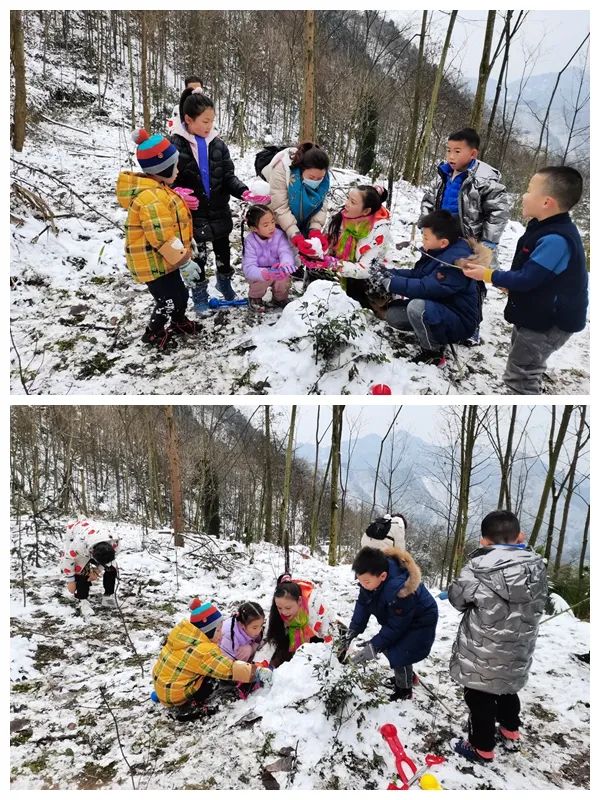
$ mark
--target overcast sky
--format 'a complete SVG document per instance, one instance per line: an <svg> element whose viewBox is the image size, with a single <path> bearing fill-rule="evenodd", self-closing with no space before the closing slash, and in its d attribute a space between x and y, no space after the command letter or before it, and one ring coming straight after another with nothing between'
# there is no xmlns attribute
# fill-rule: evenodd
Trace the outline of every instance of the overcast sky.
<svg viewBox="0 0 600 800"><path fill-rule="evenodd" d="M590 16L588 11L529 11L522 27L511 44L511 57L509 63L509 80L520 78L526 53L531 53L536 62L531 74L556 73L561 69L589 31L590 25ZM460 11L454 28L449 59L467 77L477 77L480 62L488 10L478 11ZM392 11L386 12L400 23L410 22L414 31L420 30L422 11ZM442 42L447 25L449 12L434 11L432 23ZM495 28L495 42L499 36L502 28L501 11L497 11ZM498 76L499 62L492 76Z"/></svg>

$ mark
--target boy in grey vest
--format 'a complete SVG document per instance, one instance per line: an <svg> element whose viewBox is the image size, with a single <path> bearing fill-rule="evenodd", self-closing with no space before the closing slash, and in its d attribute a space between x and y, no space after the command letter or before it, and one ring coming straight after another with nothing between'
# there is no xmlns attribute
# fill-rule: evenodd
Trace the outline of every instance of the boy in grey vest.
<svg viewBox="0 0 600 800"><path fill-rule="evenodd" d="M519 749L520 701L517 693L527 681L535 647L539 623L547 599L547 581L545 564L541 556L525 545L518 518L510 512L499 510L490 513L482 521L480 547L470 555L468 562L448 590L448 598L452 605L463 613L450 663L450 676L464 687L464 697L470 713L469 718L468 740L459 741L455 747L456 752L473 762L486 763L493 761L497 721L499 725L498 737L508 750Z"/></svg>

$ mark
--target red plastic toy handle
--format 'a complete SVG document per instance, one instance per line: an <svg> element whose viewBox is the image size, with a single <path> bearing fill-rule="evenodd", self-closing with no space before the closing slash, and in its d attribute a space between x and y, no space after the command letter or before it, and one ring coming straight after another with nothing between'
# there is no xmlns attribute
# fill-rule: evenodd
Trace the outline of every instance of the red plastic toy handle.
<svg viewBox="0 0 600 800"><path fill-rule="evenodd" d="M380 728L380 733L387 742L395 757L397 772L404 785L417 772L417 768L413 761L407 755L397 735L397 730L394 725L387 723ZM407 768L411 770L411 774L407 774Z"/></svg>

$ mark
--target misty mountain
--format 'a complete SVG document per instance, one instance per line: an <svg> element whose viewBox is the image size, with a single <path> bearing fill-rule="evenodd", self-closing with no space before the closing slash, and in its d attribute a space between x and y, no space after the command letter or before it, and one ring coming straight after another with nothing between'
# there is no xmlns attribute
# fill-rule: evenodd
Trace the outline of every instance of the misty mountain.
<svg viewBox="0 0 600 800"><path fill-rule="evenodd" d="M449 448L432 444L407 431L398 430L393 441L389 436L385 443L379 471L380 478L377 494L377 504L384 508L388 506L390 464L393 465L392 496L391 510L402 513L411 521L425 525L441 524L447 497L446 485L449 480L449 468L443 465L448 462ZM476 537L482 516L495 508L500 486L500 477L497 458L484 440L480 440L477 447L478 452L472 477L470 516L470 534ZM382 437L376 434L370 434L352 442L352 451L348 473L349 503L371 507L373 488ZM522 463L523 475L528 472L521 517L523 528L528 532L533 524L547 472L545 462L534 458ZM571 502L565 546L565 561L578 558L587 509L585 502L575 494ZM296 457L304 459L314 465L315 447L313 443L300 443L295 450ZM344 482L348 465L349 445L347 439L342 442L341 473ZM323 444L319 451L320 469L325 470L329 456L329 447ZM556 516L554 538L558 536L562 512L561 502ZM589 496L589 482L587 478L578 489L583 496ZM515 486L519 477L517 473L512 481ZM549 516L549 498L545 522ZM542 530L541 542L545 541L545 534ZM559 483L562 476L556 475Z"/></svg>
<svg viewBox="0 0 600 800"><path fill-rule="evenodd" d="M557 77L557 73L544 73L531 76L521 94L516 119L516 124L527 139L537 145L541 124L547 109ZM553 101L549 118L549 141L551 149L564 150L568 140L570 126L577 97L582 70L576 67L571 67L563 73ZM518 99L520 79L508 82L507 91L508 106L512 108ZM590 124L589 103L578 114L575 129L582 129ZM491 107L498 81L490 77L486 92L486 100ZM589 73L585 73L579 103L590 94L590 86ZM472 77L469 81L469 87L474 93L478 79ZM504 98L504 91L500 96L500 107L498 113L500 117ZM582 143L583 139L579 137L575 141ZM589 146L589 133L586 137Z"/></svg>

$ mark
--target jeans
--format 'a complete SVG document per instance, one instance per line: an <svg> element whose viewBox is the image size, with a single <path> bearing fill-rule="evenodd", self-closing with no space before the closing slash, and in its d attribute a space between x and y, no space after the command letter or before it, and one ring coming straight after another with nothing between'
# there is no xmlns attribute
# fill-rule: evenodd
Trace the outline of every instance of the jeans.
<svg viewBox="0 0 600 800"><path fill-rule="evenodd" d="M438 350L442 347L434 338L430 328L424 320L426 301L422 299L413 299L407 303L403 301L391 303L387 310L386 317L386 321L393 327L403 330L414 330L422 349L431 351Z"/></svg>
<svg viewBox="0 0 600 800"><path fill-rule="evenodd" d="M542 377L547 365L547 360L550 355L560 349L571 337L572 333L563 331L555 326L546 331L536 331L520 326L514 325L511 340L511 346L504 374L503 379L510 393L519 394L539 394L542 386Z"/></svg>
<svg viewBox="0 0 600 800"><path fill-rule="evenodd" d="M211 242L215 258L217 273L225 277L233 277L234 271L231 267L231 261L230 242L228 237L224 237ZM198 281L202 282L206 280L206 275L205 271L208 258L208 241L201 241L196 243L198 250L198 255L193 259L198 268L200 276Z"/></svg>

